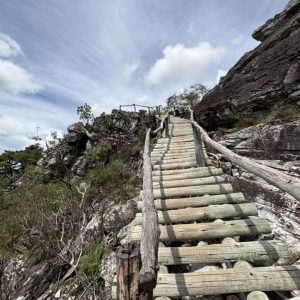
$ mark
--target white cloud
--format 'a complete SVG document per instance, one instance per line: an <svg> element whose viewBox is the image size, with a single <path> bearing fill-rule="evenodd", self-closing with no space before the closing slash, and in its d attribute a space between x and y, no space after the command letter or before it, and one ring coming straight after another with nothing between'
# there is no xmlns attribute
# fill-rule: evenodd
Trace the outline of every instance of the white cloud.
<svg viewBox="0 0 300 300"><path fill-rule="evenodd" d="M245 37L244 36L240 34L241 35L239 35L231 40L230 43L235 46L241 45L245 40Z"/></svg>
<svg viewBox="0 0 300 300"><path fill-rule="evenodd" d="M22 50L19 44L9 36L0 32L0 57L7 58L21 54L22 54Z"/></svg>
<svg viewBox="0 0 300 300"><path fill-rule="evenodd" d="M140 62L137 60L131 63L127 63L122 66L122 74L123 78L127 81L129 81L134 72L139 68Z"/></svg>
<svg viewBox="0 0 300 300"><path fill-rule="evenodd" d="M173 46L169 45L164 49L162 58L158 59L150 69L145 78L145 82L150 85L157 85L168 82L176 82L188 79L199 79L199 76L203 75L205 71L212 64L217 64L222 59L226 52L226 48L222 47L214 47L208 42L203 42L194 47L188 48L181 44L177 44Z"/></svg>
<svg viewBox="0 0 300 300"><path fill-rule="evenodd" d="M228 72L222 69L219 69L217 73L216 82L218 84L220 80L220 78L226 75L227 73Z"/></svg>
<svg viewBox="0 0 300 300"><path fill-rule="evenodd" d="M26 70L16 65L12 62L7 60L0 60L0 91L2 91L16 95L23 93L29 93L33 94L38 92L43 88L39 84L35 83L31 75L26 72Z"/></svg>

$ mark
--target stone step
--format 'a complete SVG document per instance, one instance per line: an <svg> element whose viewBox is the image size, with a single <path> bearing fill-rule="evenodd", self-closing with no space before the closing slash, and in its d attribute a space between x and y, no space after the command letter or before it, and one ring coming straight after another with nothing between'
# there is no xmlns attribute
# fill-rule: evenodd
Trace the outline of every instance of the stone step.
<svg viewBox="0 0 300 300"><path fill-rule="evenodd" d="M205 207L192 207L181 209L161 211L158 211L158 223L163 224L190 222L212 220L233 218L240 217L257 216L257 209L253 203L245 203L243 204L239 204L233 205L231 204L213 205ZM142 216L141 212L136 214L135 223L137 225L142 225Z"/></svg>

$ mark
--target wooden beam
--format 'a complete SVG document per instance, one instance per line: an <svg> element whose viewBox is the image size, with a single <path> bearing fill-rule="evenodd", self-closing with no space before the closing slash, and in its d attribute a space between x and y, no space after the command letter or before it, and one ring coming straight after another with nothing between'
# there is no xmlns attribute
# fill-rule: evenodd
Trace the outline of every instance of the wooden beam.
<svg viewBox="0 0 300 300"><path fill-rule="evenodd" d="M158 278L158 283L156 288L154 291L154 297L159 296L177 297L184 296L210 295L245 292L250 292L254 290L269 291L290 291L294 289L300 289L300 268L295 266L289 266L285 267L266 267L247 269L228 269L212 271L188 273L166 274L160 274Z"/></svg>
<svg viewBox="0 0 300 300"><path fill-rule="evenodd" d="M210 195L206 195L199 197L178 198L176 199L155 199L155 206L157 210L176 209L190 207L204 207L210 205L227 204L238 204L246 202L244 196L242 193L228 193L230 194ZM138 204L138 211L142 211L142 203L141 200Z"/></svg>
<svg viewBox="0 0 300 300"><path fill-rule="evenodd" d="M150 137L151 129L149 129L146 135L144 150L143 161L143 223L140 248L141 250L141 257L142 267L140 273L140 286L143 290L143 291L151 293L156 284L157 253L158 249L159 230L156 211L154 203L154 197L152 187L152 172L150 154Z"/></svg>
<svg viewBox="0 0 300 300"><path fill-rule="evenodd" d="M168 198L173 197L195 196L204 195L221 194L232 193L233 191L232 185L230 184L224 183L226 184L219 184L203 185L187 187L169 188L158 189L153 191L154 197L154 199Z"/></svg>
<svg viewBox="0 0 300 300"><path fill-rule="evenodd" d="M206 170L182 173L183 174L164 175L152 176L152 178L153 182L166 181L178 180L185 179L200 178L207 177L211 176L222 175L223 173L222 169L218 168L213 168L210 170Z"/></svg>
<svg viewBox="0 0 300 300"><path fill-rule="evenodd" d="M153 182L153 188L154 190L158 189L162 189L180 187L195 186L213 184L225 183L225 178L222 176L206 176L208 177L186 179L174 180L170 180L166 181L162 180Z"/></svg>
<svg viewBox="0 0 300 300"><path fill-rule="evenodd" d="M195 168L183 169L165 170L157 170L152 172L152 176L165 175L183 174L184 173L196 172L201 171L199 172L206 170L210 171L218 168L212 167L193 167Z"/></svg>
<svg viewBox="0 0 300 300"><path fill-rule="evenodd" d="M280 258L287 258L291 256L287 246L281 241L274 240L271 241L236 242L234 245L222 244L217 244L189 247L173 247L159 248L158 253L158 263L166 265L189 264L201 263L205 264L227 262L234 262L240 260L244 260L252 262L259 262L267 260L272 260L276 261Z"/></svg>
<svg viewBox="0 0 300 300"><path fill-rule="evenodd" d="M221 153L230 161L237 166L238 166L263 179L267 182L275 186L285 192L293 196L295 199L300 200L300 179L288 175L284 173L269 167L261 165L250 159L239 155L235 153L218 143L212 140L204 130L203 128L199 126L196 122L193 122L194 126L199 130L204 140L207 144Z"/></svg>
<svg viewBox="0 0 300 300"><path fill-rule="evenodd" d="M159 241L163 242L178 241L203 240L207 240L211 239L228 237L239 236L255 236L259 234L264 234L271 233L271 228L269 223L265 219L255 218L250 219L226 221L209 223L189 224L167 225L160 225L160 236ZM139 241L141 238L142 226L134 226L131 232L131 237L132 241Z"/></svg>
<svg viewBox="0 0 300 300"><path fill-rule="evenodd" d="M190 222L200 221L221 219L225 219L239 217L255 216L258 214L255 205L252 203L246 203L244 204L238 204L234 205L230 204L216 205L212 205L207 207L195 208L189 207L182 209L171 210L163 211L158 211L158 223L163 224ZM142 224L142 214L137 212L135 220L135 224L138 225Z"/></svg>

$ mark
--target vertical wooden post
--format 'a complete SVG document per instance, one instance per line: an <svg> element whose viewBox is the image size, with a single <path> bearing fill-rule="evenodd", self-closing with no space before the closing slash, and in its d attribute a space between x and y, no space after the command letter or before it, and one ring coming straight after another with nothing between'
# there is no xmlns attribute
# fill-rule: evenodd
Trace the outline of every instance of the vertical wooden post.
<svg viewBox="0 0 300 300"><path fill-rule="evenodd" d="M136 111L136 104L133 104L134 110L135 113Z"/></svg>
<svg viewBox="0 0 300 300"><path fill-rule="evenodd" d="M119 109L121 112L121 109L122 105L119 105Z"/></svg>
<svg viewBox="0 0 300 300"><path fill-rule="evenodd" d="M160 118L161 116L161 108L162 107L158 106L158 114Z"/></svg>
<svg viewBox="0 0 300 300"><path fill-rule="evenodd" d="M150 107L148 107L148 112L150 116Z"/></svg>
<svg viewBox="0 0 300 300"><path fill-rule="evenodd" d="M118 247L116 256L117 258L116 265L117 263L117 300L137 300L139 297L139 275L140 263L139 246L136 244L131 244Z"/></svg>
<svg viewBox="0 0 300 300"><path fill-rule="evenodd" d="M168 116L165 120L165 125L164 123L165 131L165 137L169 137L169 118Z"/></svg>

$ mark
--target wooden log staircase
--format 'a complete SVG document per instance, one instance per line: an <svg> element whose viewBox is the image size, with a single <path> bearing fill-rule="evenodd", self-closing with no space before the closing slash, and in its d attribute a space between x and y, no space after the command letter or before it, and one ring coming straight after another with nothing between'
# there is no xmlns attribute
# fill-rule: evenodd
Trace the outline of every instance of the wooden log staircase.
<svg viewBox="0 0 300 300"><path fill-rule="evenodd" d="M138 203L138 210L130 236L131 242L141 244L142 266L146 261L147 269L152 268L155 275L155 284L143 293L143 288L148 286L143 278L144 284L134 295L121 293L122 287L118 286L118 290L114 297L120 299L180 299L185 296L220 295L225 299L272 299L271 291L287 291L300 290L300 266L283 266L276 262L290 257L288 247L280 240L268 239L268 235L272 233L271 224L263 218L259 217L254 203L248 203L242 193L235 192L231 184L226 182L221 169L214 167L207 155L203 139L204 135L194 122L173 116L166 116L169 121L169 132L158 139L150 155L152 177L146 180L151 185L150 198L148 192L144 196L143 203ZM151 201L157 212L150 222L147 210ZM151 223L157 223L159 234L154 233L152 240L140 241L157 227ZM207 265L214 265L213 270L201 269ZM157 263L160 267L156 276L156 265L152 265ZM157 251L156 239L159 246Z"/></svg>

